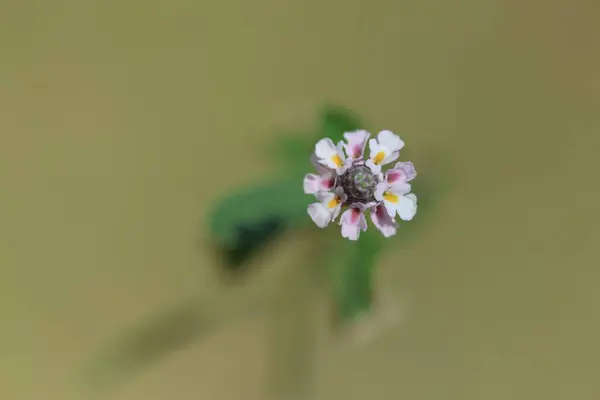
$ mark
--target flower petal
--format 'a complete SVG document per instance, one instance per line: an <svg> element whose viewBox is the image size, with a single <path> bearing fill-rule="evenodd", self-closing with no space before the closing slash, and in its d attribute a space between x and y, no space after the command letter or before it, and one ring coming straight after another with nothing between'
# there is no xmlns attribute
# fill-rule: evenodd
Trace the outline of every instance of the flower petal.
<svg viewBox="0 0 600 400"><path fill-rule="evenodd" d="M316 143L315 148L315 155L320 159L326 159L336 152L336 147L333 142L330 138L323 138Z"/></svg>
<svg viewBox="0 0 600 400"><path fill-rule="evenodd" d="M331 220L335 220L340 213L342 204L347 200L347 196L341 187L337 187L335 192L320 192L316 194L316 198L321 202L322 206L331 214Z"/></svg>
<svg viewBox="0 0 600 400"><path fill-rule="evenodd" d="M335 193L331 192L319 192L315 194L316 199L323 203L326 203L334 199L335 197Z"/></svg>
<svg viewBox="0 0 600 400"><path fill-rule="evenodd" d="M361 230L366 232L367 226L365 216L361 210L357 208L351 208L343 213L340 219L341 230L342 236L351 240L358 240Z"/></svg>
<svg viewBox="0 0 600 400"><path fill-rule="evenodd" d="M415 216L417 209L417 197L411 193L404 196L400 196L400 198L396 208L399 216L402 220L409 221Z"/></svg>
<svg viewBox="0 0 600 400"><path fill-rule="evenodd" d="M346 161L342 150L343 146L343 142L339 142L336 147L330 138L324 138L319 141L315 146L315 154L318 158L318 162L323 165L331 169L334 169L339 171L341 169L346 165Z"/></svg>
<svg viewBox="0 0 600 400"><path fill-rule="evenodd" d="M345 145L343 141L339 141L337 145L336 152L337 150L337 157L334 158L337 166L336 171L338 175L342 175L346 170L352 166L352 159L345 157L343 149ZM341 160L341 165L339 164Z"/></svg>
<svg viewBox="0 0 600 400"><path fill-rule="evenodd" d="M320 228L325 228L329 223L331 219L331 215L325 208L322 204L318 203L313 203L309 205L307 210L308 214L316 225Z"/></svg>
<svg viewBox="0 0 600 400"><path fill-rule="evenodd" d="M406 162L399 162L395 165L393 170L399 170L404 175L405 179L406 182L413 180L417 175L416 170L412 162L408 161Z"/></svg>
<svg viewBox="0 0 600 400"><path fill-rule="evenodd" d="M397 229L398 225L389 215L384 206L379 205L371 210L371 219L373 223L384 236L385 237L390 237L396 234Z"/></svg>
<svg viewBox="0 0 600 400"><path fill-rule="evenodd" d="M369 140L370 155L369 160L366 161L366 165L372 170L375 175L381 173L381 166L389 162L389 159L395 160L394 156L387 147L383 146L374 139Z"/></svg>
<svg viewBox="0 0 600 400"><path fill-rule="evenodd" d="M399 136L388 130L383 130L379 132L378 137L377 137L380 145L384 146L389 149L390 153L394 153L400 151L404 147L404 143Z"/></svg>
<svg viewBox="0 0 600 400"><path fill-rule="evenodd" d="M403 195L407 194L411 192L412 188L411 184L410 184L406 182L400 182L390 186L389 185L389 190L394 193L398 195Z"/></svg>
<svg viewBox="0 0 600 400"><path fill-rule="evenodd" d="M304 193L309 194L314 194L320 191L321 189L321 177L317 175L313 174L306 174L303 183Z"/></svg>
<svg viewBox="0 0 600 400"><path fill-rule="evenodd" d="M374 194L375 199L379 201L383 201L383 197L384 193L389 187L390 186L386 183L384 182L377 184Z"/></svg>
<svg viewBox="0 0 600 400"><path fill-rule="evenodd" d="M372 160L370 159L368 159L365 163L366 166L371 169L372 172L376 175L381 173L381 165L374 164Z"/></svg>
<svg viewBox="0 0 600 400"><path fill-rule="evenodd" d="M321 175L319 181L319 186L321 191L327 191L333 189L333 188L335 184L335 176L331 174L327 175Z"/></svg>
<svg viewBox="0 0 600 400"><path fill-rule="evenodd" d="M323 165L319 162L319 157L314 153L313 153L310 160L313 165L316 169L319 175L323 175L328 173L332 173L335 171L334 170Z"/></svg>
<svg viewBox="0 0 600 400"><path fill-rule="evenodd" d="M399 214L399 207L401 207L401 201L403 201L405 195L409 193L411 189L411 185L405 182L397 184L391 187L389 186L386 187L382 195L380 193L383 186L388 184L385 182L378 185L378 191L376 191L376 195L382 197L384 206L390 215L393 219L398 212Z"/></svg>
<svg viewBox="0 0 600 400"><path fill-rule="evenodd" d="M358 131L344 133L344 136L348 143L344 146L348 157L353 160L360 159L363 155L364 151L367 141L370 136L369 132L365 130L356 130Z"/></svg>
<svg viewBox="0 0 600 400"><path fill-rule="evenodd" d="M384 158L384 159L381 163L381 165L385 165L391 163L395 161L399 158L399 154L398 152L394 152Z"/></svg>

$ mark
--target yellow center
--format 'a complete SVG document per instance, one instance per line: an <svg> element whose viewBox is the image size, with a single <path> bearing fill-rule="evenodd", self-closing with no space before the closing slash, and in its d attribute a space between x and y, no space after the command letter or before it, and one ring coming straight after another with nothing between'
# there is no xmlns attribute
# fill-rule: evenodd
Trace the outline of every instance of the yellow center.
<svg viewBox="0 0 600 400"><path fill-rule="evenodd" d="M379 151L375 156L373 159L373 163L376 165L378 165L382 162L385 157L385 153L383 151Z"/></svg>
<svg viewBox="0 0 600 400"><path fill-rule="evenodd" d="M341 199L339 196L335 196L332 200L330 200L328 204L328 208L334 208L339 204L341 203Z"/></svg>
<svg viewBox="0 0 600 400"><path fill-rule="evenodd" d="M338 167L342 167L344 163L340 156L337 154L336 154L331 157L331 158L334 164Z"/></svg>
<svg viewBox="0 0 600 400"><path fill-rule="evenodd" d="M398 203L399 199L398 195L395 194L390 192L385 192L383 195L384 200L385 200L392 203Z"/></svg>

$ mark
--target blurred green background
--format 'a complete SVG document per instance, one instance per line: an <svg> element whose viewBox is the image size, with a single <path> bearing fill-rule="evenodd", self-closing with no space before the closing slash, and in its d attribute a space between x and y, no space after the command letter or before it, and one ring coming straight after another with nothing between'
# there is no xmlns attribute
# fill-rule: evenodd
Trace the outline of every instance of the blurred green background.
<svg viewBox="0 0 600 400"><path fill-rule="evenodd" d="M600 191L597 184L600 117L600 6L596 0L437 0L405 2L370 0L277 2L272 0L203 2L138 0L0 1L0 317L0 399L15 400L88 398L89 392L80 388L80 370L117 336L176 304L199 301L214 327L200 339L127 377L100 398L136 400L173 399L265 400L276 399L600 399L599 291ZM305 233L289 233L255 262L261 266L240 285L225 284L216 274L205 228L207 210L227 192L273 172L264 148L284 130L313 128L318 108L329 101L357 110L372 131L389 128L403 137L421 177L452 175L452 186L408 243L387 250L377 270L376 285L381 304L359 335L330 334L327 302L306 265L314 251ZM430 153L444 154L449 170L437 171L428 162ZM409 232L423 215L401 228Z"/></svg>

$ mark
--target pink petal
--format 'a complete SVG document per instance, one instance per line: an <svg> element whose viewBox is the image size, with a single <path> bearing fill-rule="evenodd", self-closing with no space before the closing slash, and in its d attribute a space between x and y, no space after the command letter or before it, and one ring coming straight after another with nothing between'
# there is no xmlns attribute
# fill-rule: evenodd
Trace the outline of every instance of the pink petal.
<svg viewBox="0 0 600 400"><path fill-rule="evenodd" d="M409 162L398 162L395 166L393 170L396 170L401 171L402 174L406 177L406 181L410 181L414 179L417 175L416 170L412 162L408 161Z"/></svg>
<svg viewBox="0 0 600 400"><path fill-rule="evenodd" d="M402 170L391 169L393 170L388 170L386 174L386 179L389 184L393 184L397 182L406 181L406 176Z"/></svg>
<svg viewBox="0 0 600 400"><path fill-rule="evenodd" d="M370 135L370 133L364 130L359 130L357 131L344 133L344 136L348 143L345 146L346 152L348 156L353 159L360 159L363 155L365 146Z"/></svg>
<svg viewBox="0 0 600 400"><path fill-rule="evenodd" d="M385 237L390 237L396 234L397 228L397 224L389 215L384 206L380 205L371 210L371 219L374 224L381 232Z"/></svg>
<svg viewBox="0 0 600 400"><path fill-rule="evenodd" d="M343 237L347 238L351 240L357 240L360 234L360 231L366 231L367 227L366 220L361 210L357 208L351 208L343 213L340 219L340 223L342 226L341 232Z"/></svg>
<svg viewBox="0 0 600 400"><path fill-rule="evenodd" d="M335 184L335 179L333 178L326 178L320 177L319 182L319 186L321 190L332 190Z"/></svg>

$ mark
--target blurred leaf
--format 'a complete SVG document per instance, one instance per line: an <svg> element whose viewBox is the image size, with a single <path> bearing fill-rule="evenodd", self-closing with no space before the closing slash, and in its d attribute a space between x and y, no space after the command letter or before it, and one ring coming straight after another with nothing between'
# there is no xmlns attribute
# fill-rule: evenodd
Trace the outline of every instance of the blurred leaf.
<svg viewBox="0 0 600 400"><path fill-rule="evenodd" d="M375 229L370 229L362 233L358 241L350 241L338 236L332 249L329 268L336 310L341 323L350 322L371 310L373 295L373 280L374 270L379 258L385 238Z"/></svg>
<svg viewBox="0 0 600 400"><path fill-rule="evenodd" d="M340 140L344 140L343 133L363 128L363 127L359 118L356 114L347 109L336 106L325 106L321 113L321 131L318 136L314 139L314 143L320 139L328 136L335 144Z"/></svg>
<svg viewBox="0 0 600 400"><path fill-rule="evenodd" d="M269 146L270 152L274 153L276 161L283 167L287 169L298 169L303 167L307 173L312 170L310 158L314 150L314 146L316 142L312 139L313 134L308 134L299 132L294 134L284 134L274 139L274 144Z"/></svg>
<svg viewBox="0 0 600 400"><path fill-rule="evenodd" d="M266 391L261 400L308 400L313 398L315 386L315 371L318 341L317 311L321 305L319 297L320 289L314 282L314 269L310 262L313 254L318 254L322 244L311 234L301 234L290 235L277 251L285 257L284 265L280 266L284 271L277 282L273 297L269 303L266 330L266 339L268 343L266 358Z"/></svg>
<svg viewBox="0 0 600 400"><path fill-rule="evenodd" d="M315 144L322 138L329 137L335 143L343 139L343 132L353 131L362 128L361 122L357 115L349 110L338 106L329 105L323 107L320 113L319 127L312 133L298 132L290 134L284 134L275 139L276 145L271 147L278 161L283 162L284 167L298 168L303 167L307 172L311 170L310 162L310 158L314 150Z"/></svg>
<svg viewBox="0 0 600 400"><path fill-rule="evenodd" d="M102 352L99 358L85 372L84 380L87 386L98 393L111 388L147 367L156 363L173 352L186 346L213 328L215 322L202 313L197 301L188 301L164 312L126 334Z"/></svg>
<svg viewBox="0 0 600 400"><path fill-rule="evenodd" d="M313 197L305 195L302 188L303 173L290 173L288 177L268 183L242 189L220 200L214 209L209 213L209 229L219 248L224 252L227 264L231 266L239 266L266 244L285 229L302 226L310 222L306 210L309 203L314 201Z"/></svg>

